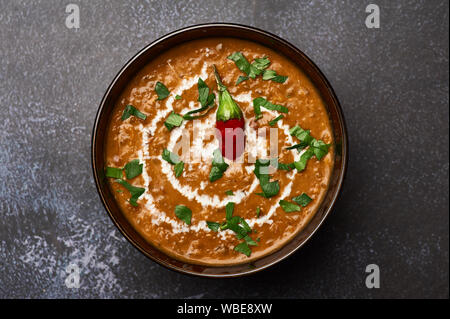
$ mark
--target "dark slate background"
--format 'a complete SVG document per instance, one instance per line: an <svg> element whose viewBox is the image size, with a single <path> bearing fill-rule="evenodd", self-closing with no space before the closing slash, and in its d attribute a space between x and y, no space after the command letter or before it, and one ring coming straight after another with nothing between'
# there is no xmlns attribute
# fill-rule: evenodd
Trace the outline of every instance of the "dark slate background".
<svg viewBox="0 0 450 319"><path fill-rule="evenodd" d="M449 1L240 1L150 1L126 4L118 1L69 1L80 5L81 25L79 30L65 28L65 1L0 1L0 180L0 297L54 298L59 297L169 298L284 297L292 298L421 297L448 297L449 263L449 63ZM162 35L185 26L208 22L234 22L255 26L274 33L293 43L313 59L328 77L341 101L347 122L351 147L348 173L343 192L332 214L314 238L298 253L269 270L247 278L220 280L202 279L174 273L150 261L124 240L107 215L98 197L91 173L90 156L91 132L97 108L105 90L121 66L141 48ZM365 288L365 266L374 262L381 268L381 289ZM373 2L381 8L381 29L365 28L365 6ZM81 269L81 288L72 290L65 286L66 265L77 262Z"/></svg>

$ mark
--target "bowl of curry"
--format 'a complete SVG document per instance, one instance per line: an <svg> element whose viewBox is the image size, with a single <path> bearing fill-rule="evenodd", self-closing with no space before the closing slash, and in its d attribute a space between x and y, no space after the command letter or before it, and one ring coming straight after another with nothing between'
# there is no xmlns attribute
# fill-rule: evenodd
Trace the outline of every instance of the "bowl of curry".
<svg viewBox="0 0 450 319"><path fill-rule="evenodd" d="M146 256L171 269L190 274L213 277L229 277L249 274L266 268L289 256L304 244L319 227L330 212L342 186L347 164L347 135L342 111L334 91L318 67L301 51L277 36L252 27L230 24L207 24L194 26L173 32L151 43L134 56L120 71L108 88L101 102L95 122L92 141L92 162L95 182L102 201L114 223L125 237Z"/></svg>

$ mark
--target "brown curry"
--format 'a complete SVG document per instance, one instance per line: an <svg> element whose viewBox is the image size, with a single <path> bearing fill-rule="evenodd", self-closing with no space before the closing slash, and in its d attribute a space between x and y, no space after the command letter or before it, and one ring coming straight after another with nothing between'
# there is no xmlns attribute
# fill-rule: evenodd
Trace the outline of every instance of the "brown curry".
<svg viewBox="0 0 450 319"><path fill-rule="evenodd" d="M127 163L137 159L142 171L128 180L124 169L114 178L109 178L109 184L121 209L131 223L152 245L175 258L191 263L218 266L250 262L279 249L303 229L319 207L327 191L334 161L333 133L326 108L317 90L305 74L287 58L268 48L252 42L231 38L209 38L189 42L171 49L157 57L136 75L124 91L114 108L106 138L105 166L123 169ZM210 180L213 163L213 152L220 147L215 132L216 113L219 102L219 93L212 65L215 65L227 90L242 111L245 127L245 149L240 162L222 158L228 166L216 180ZM255 161L250 159L252 152L254 159L269 158L269 132L272 127L278 135L277 152L278 162L286 165L270 172L269 178L264 179L255 175ZM201 108L199 77L216 99L201 112L192 114L202 116L189 120L178 117L167 125L169 116L173 113L182 117L187 111ZM242 60L236 61L228 57L238 51L250 63L260 58L266 58L271 63L254 64L262 72L252 78L242 70ZM234 202L233 216L239 216L241 222L227 228L226 206ZM165 149L178 154L184 165L177 165L162 157ZM176 149L183 139L192 148L182 156ZM269 104L263 104L259 109L259 116L253 100L262 96ZM131 116L123 116L128 104L145 116L131 112ZM158 82L165 86L159 91L154 89ZM142 194L131 189L127 185L142 189ZM262 183L266 183L268 194L262 191ZM268 184L277 180L278 192L274 184ZM267 136L263 134L262 128L267 128ZM189 208L177 211L177 206ZM240 76L243 81L236 85Z"/></svg>

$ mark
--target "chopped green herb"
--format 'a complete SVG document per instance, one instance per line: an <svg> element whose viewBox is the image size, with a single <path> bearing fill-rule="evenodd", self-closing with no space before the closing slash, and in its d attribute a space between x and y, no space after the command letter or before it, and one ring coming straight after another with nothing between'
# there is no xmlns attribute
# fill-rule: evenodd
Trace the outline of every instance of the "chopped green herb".
<svg viewBox="0 0 450 319"><path fill-rule="evenodd" d="M212 222L208 221L206 222L208 227L209 228L213 231L216 232L220 231L219 230L220 224L216 222Z"/></svg>
<svg viewBox="0 0 450 319"><path fill-rule="evenodd" d="M229 190L225 191L225 194L229 196L230 196L234 195L233 191Z"/></svg>
<svg viewBox="0 0 450 319"><path fill-rule="evenodd" d="M177 164L180 161L178 155L175 154L166 149L163 150L162 158L166 161L173 165Z"/></svg>
<svg viewBox="0 0 450 319"><path fill-rule="evenodd" d="M284 113L288 113L289 109L284 106L271 103L264 98L262 97L258 97L253 100L253 102L254 112L256 116L256 120L262 117L261 107L263 107L267 109Z"/></svg>
<svg viewBox="0 0 450 319"><path fill-rule="evenodd" d="M192 120L197 119L203 117L208 114L209 110L214 106L215 96L215 94L211 92L211 94L209 88L204 81L200 78L199 77L197 86L198 86L199 97L198 100L201 104L201 108L195 109L186 113L183 117L186 120ZM199 115L193 116L190 114L199 113L204 111L207 110L205 113Z"/></svg>
<svg viewBox="0 0 450 319"><path fill-rule="evenodd" d="M313 150L309 148L302 154L299 161L295 162L294 163L295 167L299 172L304 170L306 167L307 162L314 154Z"/></svg>
<svg viewBox="0 0 450 319"><path fill-rule="evenodd" d="M136 206L137 206L137 199L145 192L145 188L136 187L131 185L127 182L121 179L116 179L115 181L123 186L130 192L131 196L130 200L129 201L131 205Z"/></svg>
<svg viewBox="0 0 450 319"><path fill-rule="evenodd" d="M176 95L175 98L176 100L180 100L183 98L179 95Z"/></svg>
<svg viewBox="0 0 450 319"><path fill-rule="evenodd" d="M313 150L314 154L318 160L321 160L328 152L329 147L330 145L329 144L325 144L322 140L319 140L313 139L310 145L310 146Z"/></svg>
<svg viewBox="0 0 450 319"><path fill-rule="evenodd" d="M226 205L226 220L230 220L232 217L233 212L235 204L234 202L228 202Z"/></svg>
<svg viewBox="0 0 450 319"><path fill-rule="evenodd" d="M289 132L292 136L294 136L299 139L302 143L300 145L304 144L305 145L303 148L307 146L311 143L313 139L310 134L310 130L305 130L300 127L301 126L296 125L296 126L290 129Z"/></svg>
<svg viewBox="0 0 450 319"><path fill-rule="evenodd" d="M187 207L183 205L177 205L175 208L175 214L178 218L182 220L188 225L192 224L191 223L192 211Z"/></svg>
<svg viewBox="0 0 450 319"><path fill-rule="evenodd" d="M122 115L121 120L123 121L127 119L132 115L143 120L145 120L147 116L143 113L141 112L132 105L127 105L124 110Z"/></svg>
<svg viewBox="0 0 450 319"><path fill-rule="evenodd" d="M291 170L295 168L295 167L294 163L291 163L287 164L278 162L278 169L281 170Z"/></svg>
<svg viewBox="0 0 450 319"><path fill-rule="evenodd" d="M241 71L247 75L246 79L242 79L246 77L240 77L237 84L236 85L249 78L255 79L255 77L261 74L267 68L270 63L269 59L267 57L259 58L255 59L251 65L241 52L235 52L229 56L228 55L228 59L234 61L236 65Z"/></svg>
<svg viewBox="0 0 450 319"><path fill-rule="evenodd" d="M287 213L299 211L301 210L300 206L297 205L292 203L285 200L280 200L279 203L283 210Z"/></svg>
<svg viewBox="0 0 450 319"><path fill-rule="evenodd" d="M301 143L296 144L292 146L286 148L286 150L297 149L299 151L300 151L307 147L308 145L310 145L305 142L301 142Z"/></svg>
<svg viewBox="0 0 450 319"><path fill-rule="evenodd" d="M156 84L155 89L156 92L158 96L158 100L162 100L168 97L170 93L166 86L162 83L158 81Z"/></svg>
<svg viewBox="0 0 450 319"><path fill-rule="evenodd" d="M124 192L120 189L116 189L116 192L118 193L122 193Z"/></svg>
<svg viewBox="0 0 450 319"><path fill-rule="evenodd" d="M300 160L294 163L295 166L298 171L303 171L306 167L307 162L314 154L318 160L321 160L328 152L330 144L326 144L321 140L317 140L313 138L310 134L310 130L305 130L297 125L290 129L290 134L298 138L302 142L287 148L288 149L298 149L299 151L309 146L309 148L301 155Z"/></svg>
<svg viewBox="0 0 450 319"><path fill-rule="evenodd" d="M179 156L173 153L166 149L163 150L162 159L173 165L175 165L174 168L174 173L177 178L182 174L184 167L184 162L180 160Z"/></svg>
<svg viewBox="0 0 450 319"><path fill-rule="evenodd" d="M209 94L210 90L209 88L204 81L200 78L199 78L197 83L199 95L198 100L200 103L202 107L209 106L207 105L211 104L215 97L215 95L213 93Z"/></svg>
<svg viewBox="0 0 450 319"><path fill-rule="evenodd" d="M247 232L251 232L252 230L248 224L243 217L242 219L241 217L240 223Z"/></svg>
<svg viewBox="0 0 450 319"><path fill-rule="evenodd" d="M122 172L123 171L121 168L107 167L106 166L105 173L106 177L112 178L121 179L123 175Z"/></svg>
<svg viewBox="0 0 450 319"><path fill-rule="evenodd" d="M257 207L256 212L256 217L259 218L261 210L260 207Z"/></svg>
<svg viewBox="0 0 450 319"><path fill-rule="evenodd" d="M262 57L264 58L256 58L252 64L255 68L261 71L260 73L268 67L270 63L270 60L266 57Z"/></svg>
<svg viewBox="0 0 450 319"><path fill-rule="evenodd" d="M272 70L265 70L263 74L263 80L271 80L275 82L282 83L284 83L288 77L286 76L282 76L277 74L276 71Z"/></svg>
<svg viewBox="0 0 450 319"><path fill-rule="evenodd" d="M250 78L247 76L239 76L237 80L235 85L238 85L244 81L248 80Z"/></svg>
<svg viewBox="0 0 450 319"><path fill-rule="evenodd" d="M293 201L302 206L305 207L313 200L305 193L302 193L302 194L291 199L293 200Z"/></svg>
<svg viewBox="0 0 450 319"><path fill-rule="evenodd" d="M258 245L257 242L256 242L248 235L247 234L244 238L244 239L247 243L247 244L252 246L256 246Z"/></svg>
<svg viewBox="0 0 450 319"><path fill-rule="evenodd" d="M184 167L184 162L182 161L180 161L176 164L175 164L174 168L175 176L178 178L182 174Z"/></svg>
<svg viewBox="0 0 450 319"><path fill-rule="evenodd" d="M137 176L141 174L143 170L143 164L140 164L138 159L135 159L126 164L124 168L125 174L127 179L132 179Z"/></svg>
<svg viewBox="0 0 450 319"><path fill-rule="evenodd" d="M209 177L210 181L213 182L221 178L228 167L229 165L225 163L220 150L218 149L214 151L211 171Z"/></svg>
<svg viewBox="0 0 450 319"><path fill-rule="evenodd" d="M266 166L268 172L268 167L270 164L270 160L263 160L257 159L255 164L254 175L259 179L261 188L264 193L258 193L256 194L267 198L272 197L279 193L280 187L278 181L270 182L270 177L268 173L264 173Z"/></svg>
<svg viewBox="0 0 450 319"><path fill-rule="evenodd" d="M257 76L263 73L264 70L269 66L270 62L268 58L266 57L262 58L259 58L255 59L253 63L251 64L250 69L249 77L253 79Z"/></svg>
<svg viewBox="0 0 450 319"><path fill-rule="evenodd" d="M223 171L221 170L217 167L213 166L211 169L209 176L210 181L213 182L219 179L223 176Z"/></svg>
<svg viewBox="0 0 450 319"><path fill-rule="evenodd" d="M284 116L282 115L280 115L278 116L272 120L268 122L270 126L274 126L278 121L284 118Z"/></svg>
<svg viewBox="0 0 450 319"><path fill-rule="evenodd" d="M250 72L250 68L251 66L247 59L245 58L241 52L235 52L229 56L227 58L235 62L236 66L244 73L248 75Z"/></svg>
<svg viewBox="0 0 450 319"><path fill-rule="evenodd" d="M183 121L183 117L180 115L172 111L168 117L165 121L164 124L169 131L170 131L175 127L180 127Z"/></svg>
<svg viewBox="0 0 450 319"><path fill-rule="evenodd" d="M251 253L251 250L246 242L243 242L239 244L234 248L234 250L243 254L247 256L248 257L250 257Z"/></svg>
<svg viewBox="0 0 450 319"><path fill-rule="evenodd" d="M206 222L209 228L214 231L224 230L229 229L235 233L238 239L244 239L245 241L240 244L245 244L249 251L250 255L251 251L248 245L256 246L258 244L248 235L253 231L245 220L245 219L239 216L233 216L233 212L235 203L231 202L228 202L225 208L226 212L226 221L222 224L215 222ZM243 245L237 245L242 246Z"/></svg>

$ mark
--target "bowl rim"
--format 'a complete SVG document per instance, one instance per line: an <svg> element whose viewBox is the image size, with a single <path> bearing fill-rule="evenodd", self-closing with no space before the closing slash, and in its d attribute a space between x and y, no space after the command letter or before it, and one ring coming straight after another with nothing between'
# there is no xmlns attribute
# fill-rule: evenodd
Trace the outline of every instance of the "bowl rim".
<svg viewBox="0 0 450 319"><path fill-rule="evenodd" d="M97 191L104 207L114 224L123 236L139 251L147 257L168 269L181 273L199 277L220 278L226 278L239 277L253 274L259 272L279 263L292 255L307 243L320 227L333 209L337 199L342 190L344 180L346 175L348 163L348 138L347 127L341 105L333 88L328 80L318 66L302 51L289 42L274 34L252 26L234 23L220 23L205 23L192 25L175 30L162 36L146 45L130 58L116 74L105 92L96 113L91 139L91 162L93 175ZM201 29L217 28L217 27L237 29L253 32L276 41L287 47L303 58L312 67L314 71L324 84L336 108L338 121L342 128L341 155L341 171L336 182L336 187L328 206L317 224L307 236L291 250L287 251L284 255L257 268L235 273L214 274L210 273L202 273L179 267L157 258L145 250L129 235L121 224L114 216L111 212L101 186L101 178L97 172L96 157L104 155L96 153L96 146L98 142L103 143L104 141L98 141L97 136L101 114L106 110L105 102L118 81L126 70L142 55L151 48L173 37L189 31ZM304 231L303 228L292 240ZM247 40L258 43L257 41L247 38ZM276 251L269 254L269 256L276 252ZM189 263L182 261L182 263L189 264ZM176 260L175 257L169 257Z"/></svg>

